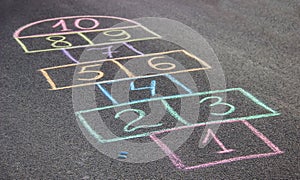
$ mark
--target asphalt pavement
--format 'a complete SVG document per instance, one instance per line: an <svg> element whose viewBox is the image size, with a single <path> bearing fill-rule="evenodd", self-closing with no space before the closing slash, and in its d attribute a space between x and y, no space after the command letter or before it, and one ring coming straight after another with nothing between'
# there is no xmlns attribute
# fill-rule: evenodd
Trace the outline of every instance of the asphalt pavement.
<svg viewBox="0 0 300 180"><path fill-rule="evenodd" d="M296 0L258 0L254 1L228 0L221 1L217 0L124 0L46 1L29 0L19 1L2 0L0 8L0 35L1 39L0 64L0 179L300 179L300 133L299 84L300 70L299 66L300 50L300 2ZM146 17L164 18L184 24L203 37L209 45L223 72L217 70L212 62L211 69L191 72L186 72L193 81L196 87L190 87L194 93L211 91L209 79L204 72L224 76L225 89L233 89L227 93L227 104L210 104L211 97L206 94L176 96L185 90L178 90L179 84L164 76L150 77L135 81L135 87L130 87L130 81L124 82L133 91L129 98L137 101L130 104L131 108L140 108L147 113L153 110L152 116L147 116L149 121L163 115L162 121L148 124L148 130L152 128L158 131L151 135L146 133L145 137L107 141L103 143L96 141L97 136L87 130L76 112L91 109L88 97L83 93L79 96L74 96L81 87L69 88L58 90L49 90L51 86L39 69L73 63L62 51L51 51L32 53L25 53L21 46L13 37L15 31L26 24L50 18L87 15L94 16L112 16L130 19ZM117 49L120 53L124 48L124 54L115 55L121 57L168 51L177 50L180 46L155 37L149 40L133 41ZM205 121L210 115L207 110L212 106L226 105L224 119L232 119L218 127L218 132L206 132L213 138L207 146L200 148L199 141L205 128L199 121ZM108 109L98 111L105 124L116 137L126 137L147 132L141 125L124 127L126 123L118 123L113 119L119 117ZM174 113L170 115L160 114L165 104L158 102L167 102L177 112L183 111L189 113L181 114L185 119L199 113L200 118L196 127L163 132L159 132L160 126L166 129L174 128L176 118L185 123ZM62 86L72 85L73 68L49 73ZM137 102L149 95L151 88L145 89L139 93L138 88L149 86L155 79L156 85L156 93L164 97L173 97L165 101ZM117 104L96 90L96 107L111 106ZM192 61L193 57L180 53L171 56L175 59L182 60L183 67L196 68L199 64L191 64L185 58ZM105 71L107 80L114 78L117 71L113 65L107 63L101 68ZM84 58L84 47L68 51L75 59ZM179 136L167 141L162 137L169 137L168 133L174 135L189 134L177 148L174 144L182 140ZM43 42L25 40L28 48L43 48ZM49 33L45 24L27 32L42 33ZM108 28L119 22L105 20L100 22L100 26ZM158 35L159 27L152 22L144 25ZM196 106L184 103L193 103L196 98L200 98L203 105L199 112ZM201 46L195 48L196 44L189 44L194 48L191 53L204 52ZM119 158L115 152L128 152L125 158ZM102 132L100 125L91 120L98 133ZM173 77L184 80L186 76L174 73ZM96 23L92 24L77 23L77 27L86 26L91 27ZM140 30L142 35L155 36L147 31ZM125 31L114 31L110 36L114 37ZM112 151L101 152L102 147L111 147ZM108 91L112 91L110 83L103 85ZM147 150L146 143L150 143L155 150ZM127 51L132 46L140 51ZM131 144L137 144L135 153L132 149ZM170 32L176 32L176 28L170 27ZM56 27L68 28L61 23ZM159 70L168 66L155 66ZM214 98L219 94L223 92L212 93ZM121 34L119 38L126 38L126 34ZM214 111L215 116L223 113ZM210 62L208 58L200 58L205 61ZM55 43L55 38L47 41ZM153 156L163 156L156 160ZM236 114L229 115L234 109ZM114 139L108 135L105 139ZM116 92L121 97L123 92ZM206 68L203 64L198 68ZM192 43L192 38L186 41ZM142 57L139 62L145 62ZM83 88L96 87L92 85ZM76 101L80 106L74 105Z"/></svg>

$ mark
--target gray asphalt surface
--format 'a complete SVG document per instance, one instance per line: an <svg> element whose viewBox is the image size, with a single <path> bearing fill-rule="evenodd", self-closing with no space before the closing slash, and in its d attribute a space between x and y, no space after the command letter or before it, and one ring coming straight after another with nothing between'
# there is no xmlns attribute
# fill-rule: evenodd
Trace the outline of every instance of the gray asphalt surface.
<svg viewBox="0 0 300 180"><path fill-rule="evenodd" d="M56 0L48 1L14 1L2 0L0 7L0 35L1 39L0 64L0 146L0 179L296 179L300 178L299 152L300 148L299 123L299 84L300 71L299 67L300 31L300 2L296 0L283 1L273 0L241 1L197 0L150 0L110 0L60 1ZM172 19L185 24L201 34L209 43L214 50L221 64L225 74L227 87L239 87L246 90L275 110L282 114L274 117L251 120L250 123L267 137L285 153L274 156L236 162L188 171L177 170L167 156L157 161L140 164L127 163L113 159L101 153L90 144L81 132L74 114L72 103L72 90L54 91L48 91L49 86L44 78L37 70L46 67L50 67L69 63L68 60L61 60L59 55L48 53L25 54L12 36L15 30L28 23L49 18L76 15L106 15L122 17L130 19L142 17L160 17ZM197 156L197 151L192 145L196 140L191 137L177 152L192 165L206 160L203 156ZM220 137L238 136L244 133L232 135L228 130L220 128ZM201 73L191 73L201 90ZM260 149L253 148L250 153L259 153ZM241 140L233 142L232 146L245 142ZM238 103L242 104L244 100L238 99ZM167 88L160 93L167 93ZM149 45L146 49L154 48Z"/></svg>

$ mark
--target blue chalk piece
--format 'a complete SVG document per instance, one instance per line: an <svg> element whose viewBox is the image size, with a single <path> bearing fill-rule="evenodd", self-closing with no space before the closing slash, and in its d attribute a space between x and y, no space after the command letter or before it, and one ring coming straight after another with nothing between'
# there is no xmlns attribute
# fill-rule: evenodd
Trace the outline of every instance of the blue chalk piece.
<svg viewBox="0 0 300 180"><path fill-rule="evenodd" d="M118 159L126 159L128 157L125 155L120 155L119 154Z"/></svg>
<svg viewBox="0 0 300 180"><path fill-rule="evenodd" d="M128 155L128 152L122 151L121 150L120 155Z"/></svg>
<svg viewBox="0 0 300 180"><path fill-rule="evenodd" d="M118 159L126 159L128 154L129 153L125 151L121 151L118 156Z"/></svg>

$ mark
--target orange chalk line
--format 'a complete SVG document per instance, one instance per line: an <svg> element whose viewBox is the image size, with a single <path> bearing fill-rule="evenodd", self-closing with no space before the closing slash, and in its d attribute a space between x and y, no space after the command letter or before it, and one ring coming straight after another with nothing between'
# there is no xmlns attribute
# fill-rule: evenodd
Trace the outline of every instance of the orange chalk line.
<svg viewBox="0 0 300 180"><path fill-rule="evenodd" d="M41 69L38 71L42 71L41 72L44 76L50 85L52 89L52 90L56 90L57 89L56 85L45 70Z"/></svg>
<svg viewBox="0 0 300 180"><path fill-rule="evenodd" d="M114 80L109 80L98 82L87 83L70 86L61 87L57 87L46 71L56 69L69 67L88 64L110 61L111 61L118 65L129 77L129 78L118 79L118 81L131 79L134 78L142 78L158 76L166 74L175 74L179 73L197 71L202 70L211 69L211 66L206 63L206 62L195 56L189 53L184 50L174 50L170 51L141 55L138 55L123 57L111 59L98 60L94 61L86 62L75 64L70 64L51 67L40 69L40 70L46 78L49 83L51 86L52 90L58 90L70 88L75 87L79 87L96 84L109 82L116 81ZM176 53L178 52L182 52L188 56L198 61L204 67L200 68L196 68L190 69L171 72L163 73L152 75L140 76L136 76L120 63L119 64L118 60L132 59L133 58L146 57L159 55L163 55L172 53Z"/></svg>
<svg viewBox="0 0 300 180"><path fill-rule="evenodd" d="M113 62L119 66L121 70L122 69L127 75L128 76L131 78L134 77L137 77L123 65L119 62L115 60L112 60L112 62Z"/></svg>
<svg viewBox="0 0 300 180"><path fill-rule="evenodd" d="M73 66L82 65L86 64L102 62L116 60L120 60L136 58L145 57L161 55L169 54L173 53L182 52L186 52L186 50L170 50L172 51L167 51L163 52L153 53L142 55L137 55L122 57L110 59L105 59L92 61L86 62L82 62L74 64L75 63L63 65L51 67L45 68L40 69L42 70L47 70L61 68ZM202 60L197 57L196 57L197 61L203 64L203 65L208 64L203 62L206 62ZM189 56L191 56L191 54L189 53L186 54ZM209 64L208 67L210 67ZM191 58L194 58L195 56L194 57Z"/></svg>
<svg viewBox="0 0 300 180"><path fill-rule="evenodd" d="M133 78L125 78L119 79L116 81L122 81L134 79L143 78L154 77L163 75L168 74L176 74L186 72L190 72L204 70L211 69L209 68L193 68L195 69L190 69L186 70L178 71L163 73L151 75L141 76L136 76ZM98 84L102 84L104 83L113 82L117 80L107 80L105 81L89 83L80 84L71 86L60 87L53 89L48 89L51 90L59 90L71 88L76 87L81 87L91 85Z"/></svg>

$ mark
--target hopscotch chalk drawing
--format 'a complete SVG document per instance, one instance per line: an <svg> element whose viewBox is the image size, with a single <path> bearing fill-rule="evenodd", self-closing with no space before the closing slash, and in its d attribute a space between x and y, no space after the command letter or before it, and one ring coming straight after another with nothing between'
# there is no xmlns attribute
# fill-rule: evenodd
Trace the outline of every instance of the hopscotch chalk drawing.
<svg viewBox="0 0 300 180"><path fill-rule="evenodd" d="M43 68L39 70L48 82L51 90L62 90L70 88L83 88L87 86L94 86L110 101L111 105L77 111L75 113L80 123L85 129L96 141L104 146L109 143L144 137L149 137L170 160L176 168L183 170L189 170L201 168L249 159L266 157L284 153L265 136L250 124L248 120L276 116L280 114L242 88L233 88L199 92L194 92L187 86L173 76L173 74L186 73L198 71L203 71L213 68L208 63L184 49L147 53L142 52L128 42L142 41L159 39L162 37L136 21L118 17L108 16L70 16L41 20L28 24L16 30L13 36L25 53L51 52L59 50L73 63L69 64ZM244 134L250 133L255 136L256 140L265 144L267 151L259 152L246 151L242 146L252 141L238 139L233 143L227 143L234 140L227 140L224 144L225 137L220 134L216 134L212 129L208 129L205 138L197 143L210 145L215 144L218 148L212 153L220 156L211 156L205 161L195 164L187 162L184 155L180 157L172 147L159 136L168 133L202 128L214 124L219 124L223 127L242 125ZM91 123L88 114L93 113L100 113L111 111L108 121L121 123L120 118L129 113L135 114L136 118L125 123L117 130L126 134L122 136L112 137L102 135L103 129L99 129ZM125 102L114 97L104 86L129 81L128 89L132 92L147 91L149 96L136 100ZM212 119L207 121L204 114L200 114L199 119L193 119L180 113L174 105L178 100L191 99L200 99L189 106L191 112L198 111L198 107L212 108L212 110L206 109ZM158 108L163 108L168 117L167 122L163 121L152 124L144 124L140 122L151 121L151 116L147 116L147 110L143 108L149 103L159 104ZM82 62L73 57L69 49L89 48L88 52L101 51L108 59L98 59ZM173 94L157 97L158 87L165 86L153 78L163 77L184 90L184 94ZM112 50L115 43L124 46L136 55L120 57L113 57L117 51ZM132 61L155 72L147 75L142 74L138 71L138 67L134 68L124 65L123 61ZM65 78L74 78L63 76L64 72L74 71L75 67L81 69L77 72L77 83L64 82ZM196 66L181 68L175 63L171 57L176 55L181 57L174 61L195 62ZM104 63L124 74L121 78L112 79L110 73L111 69L101 68ZM226 101L222 99L222 93L235 94L242 102L237 103L237 98ZM127 151L119 151L118 159L125 160L131 157ZM150 79L149 86L136 86L136 80ZM224 106L225 112L214 111L213 107ZM94 41L91 37L100 34L102 37L101 41ZM111 28L111 24L124 23L119 27ZM180 124L176 126L169 125L170 120ZM141 124L135 126L139 121ZM113 112L115 108L119 109Z"/></svg>
<svg viewBox="0 0 300 180"><path fill-rule="evenodd" d="M122 110L120 112L116 112L116 114L112 120L112 121L118 117L120 113L125 113L129 111L135 111L140 115L138 120L144 122L148 122L144 111L140 109L123 109L122 107L126 108L130 105L145 103L152 101L156 101L161 102L162 105L170 115L174 117L174 120L182 123L182 126L193 126L201 124L202 125L207 125L218 122L224 122L242 119L247 120L255 119L273 116L279 115L279 113L273 110L260 101L252 95L244 90L240 88L234 88L230 89L216 91L206 92L202 92L191 94L170 96L155 98L138 100L138 101L131 102L93 109L85 110L77 112L76 113L80 120L80 121L93 136L101 143L113 142L128 139L148 136L154 133L162 131L166 131L167 129L152 131L146 132L142 134L136 134L124 137L120 137L112 139L105 139L90 126L87 119L85 119L83 115L97 111L99 112L111 109L117 107ZM221 114L214 112L211 113L215 116L215 120L207 122L203 119L199 119L201 121L195 124L191 124L187 118L182 117L169 105L168 101L185 98L192 98L197 96L201 98L201 96L207 96L201 99L198 103L200 104L208 97L218 99L218 101L209 105L214 106L218 105L230 107L228 111ZM249 100L256 104L256 108L261 108L265 109L265 113L259 114L254 114L246 116L234 116L234 111L242 105L235 105L223 102L220 97L214 94L223 93L225 92L227 93L234 92L239 92ZM225 115L232 115L230 116L225 116L225 119L218 119L218 116L223 116ZM197 104L191 104L190 107L197 106ZM173 129L172 127L168 130Z"/></svg>
<svg viewBox="0 0 300 180"><path fill-rule="evenodd" d="M87 62L83 63L71 64L53 67L48 68L44 68L40 70L43 74L51 86L51 90L59 90L68 88L77 87L95 84L99 84L111 82L116 82L124 80L151 77L159 76L167 74L174 74L179 73L196 71L203 70L211 68L207 63L184 50L175 50L173 51L164 52L158 53L146 54L141 57L140 55L134 56L117 58L113 59L109 59L94 61ZM65 85L58 87L54 81L49 75L46 71L54 71L61 68L74 68L74 66L80 66L82 70L78 73L93 73L97 75L89 79L84 79L82 78L77 80L81 80L82 84ZM192 58L199 63L199 67L185 70L176 69L176 65L169 62L160 62L160 59L168 59L164 56L177 53L181 53ZM100 80L105 77L105 72L94 70L91 69L94 67L100 67L104 62L113 64L111 65L116 67L125 72L128 77L121 79L111 79L98 82L88 82L91 81ZM121 64L119 61L128 60L133 61L139 61L138 63L142 64L143 63L148 64L149 68L153 68L153 69L157 70L157 74L147 75L140 75L134 72L135 69L130 70ZM169 67L158 67L163 65L167 65ZM155 59L158 62L154 62Z"/></svg>
<svg viewBox="0 0 300 180"><path fill-rule="evenodd" d="M56 50L80 48L101 45L106 45L124 42L129 42L160 38L160 36L138 23L129 19L107 16L73 16L69 17L65 17L48 19L35 22L26 25L18 29L13 35L15 39L21 46L26 53L46 52ZM127 26L115 28L105 28L100 21L109 19L120 22L127 22ZM104 42L95 43L90 40L88 36L90 34L98 34L101 33L107 38ZM45 27L42 32L38 29ZM31 32L38 32L35 34L31 34ZM131 34L132 31L136 32Z"/></svg>
<svg viewBox="0 0 300 180"><path fill-rule="evenodd" d="M181 160L179 156L175 154L172 150L157 137L159 134L168 132L173 131L183 130L187 128L200 128L205 125L202 124L196 125L188 127L188 126L183 127L171 130L167 130L154 133L150 135L151 139L157 143L166 154L174 165L176 167L179 169L188 170L203 168L221 164L229 163L237 161L245 160L249 159L260 158L282 154L283 152L266 137L248 122L243 120L230 120L232 121L215 122L223 124L226 123L232 124L241 123L247 127L250 131L261 141L269 148L269 152L256 153L252 154L245 154L245 148L241 147L238 151L239 151L238 155L232 156L234 157L227 156L226 159L220 159L209 162L203 162L199 164L195 165L187 165ZM220 147L223 151L215 152L220 154L227 153L231 153L238 150L236 149L227 149L220 140L216 138L215 134L209 129L207 136L212 135L214 136L214 140L212 143L216 142ZM249 136L243 136L245 145L249 139L244 139ZM233 139L230 141L235 142ZM241 132L236 132L239 133Z"/></svg>

